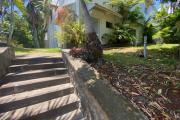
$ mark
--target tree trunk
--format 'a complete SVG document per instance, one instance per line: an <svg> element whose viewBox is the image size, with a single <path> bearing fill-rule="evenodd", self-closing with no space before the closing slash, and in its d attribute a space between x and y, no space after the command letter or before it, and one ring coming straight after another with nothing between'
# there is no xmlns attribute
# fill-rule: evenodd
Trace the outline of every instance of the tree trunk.
<svg viewBox="0 0 180 120"><path fill-rule="evenodd" d="M10 42L12 39L14 28L14 14L13 13L14 9L13 4L13 0L10 1L11 17L10 24L9 33L9 37L7 43L9 46L10 44Z"/></svg>
<svg viewBox="0 0 180 120"><path fill-rule="evenodd" d="M1 20L2 18L2 25L3 23L3 3L2 5L3 1L1 0L0 1L0 15L2 16Z"/></svg>
<svg viewBox="0 0 180 120"><path fill-rule="evenodd" d="M80 4L81 2L84 17L85 27L86 29L85 30L87 39L86 46L86 47L88 51L88 57L90 61L95 62L103 58L102 57L103 52L100 40L99 40L94 28L93 25L90 15L84 0L80 0Z"/></svg>
<svg viewBox="0 0 180 120"><path fill-rule="evenodd" d="M35 47L38 48L40 47L38 39L38 34L37 29L38 28L34 27L33 32L33 38Z"/></svg>
<svg viewBox="0 0 180 120"><path fill-rule="evenodd" d="M179 45L179 49L178 54L179 52L178 57L180 60L180 43Z"/></svg>

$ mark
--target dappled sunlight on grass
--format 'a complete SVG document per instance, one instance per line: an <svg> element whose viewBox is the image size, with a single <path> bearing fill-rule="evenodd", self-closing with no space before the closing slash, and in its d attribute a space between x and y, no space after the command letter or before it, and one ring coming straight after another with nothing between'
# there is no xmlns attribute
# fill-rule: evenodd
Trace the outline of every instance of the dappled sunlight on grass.
<svg viewBox="0 0 180 120"><path fill-rule="evenodd" d="M148 46L148 49L164 49L162 48L168 49L172 49L179 46L179 44L158 44L156 45L152 45Z"/></svg>
<svg viewBox="0 0 180 120"><path fill-rule="evenodd" d="M133 53L138 52L138 51L143 49L142 45L141 47L118 47L110 48L106 48L104 52L105 54L108 53L116 52L123 53ZM157 50L159 50L157 51L164 49L169 49L170 50L178 47L180 45L178 44L159 44L155 45L148 45L148 50L154 50L152 49Z"/></svg>
<svg viewBox="0 0 180 120"><path fill-rule="evenodd" d="M15 48L16 55L17 54L25 54L32 53L30 54L39 53L57 53L61 52L61 49L59 48Z"/></svg>
<svg viewBox="0 0 180 120"><path fill-rule="evenodd" d="M104 55L105 59L111 62L117 63L123 65L127 65L128 68L128 65L135 65L139 64L146 65L153 68L157 68L161 67L170 69L174 69L179 62L178 61L175 56L176 56L178 47L178 44L164 44L160 45L149 45L148 48L148 59L145 59L141 57L138 55L143 53L143 47L125 47L106 49L104 51Z"/></svg>
<svg viewBox="0 0 180 120"><path fill-rule="evenodd" d="M127 53L132 52L132 53L136 52L142 48L138 47L140 48L136 47L119 47L121 48L117 47L115 48L111 48L105 49L105 53L118 52L123 53Z"/></svg>

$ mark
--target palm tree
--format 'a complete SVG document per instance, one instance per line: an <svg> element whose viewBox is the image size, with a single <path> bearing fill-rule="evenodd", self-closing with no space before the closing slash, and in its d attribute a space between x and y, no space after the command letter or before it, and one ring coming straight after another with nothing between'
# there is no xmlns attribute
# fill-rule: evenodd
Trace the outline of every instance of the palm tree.
<svg viewBox="0 0 180 120"><path fill-rule="evenodd" d="M128 19L131 14L130 11L131 13L131 8L135 7L136 5L141 3L144 1L140 0L110 0L108 4L110 4L114 6L117 6L118 8L118 13L122 15L122 24L126 24L124 23L126 22L130 19Z"/></svg>
<svg viewBox="0 0 180 120"><path fill-rule="evenodd" d="M27 10L28 16L27 14L27 19L30 25L33 37L35 47L39 48L40 47L44 47L44 40L45 34L47 30L47 27L48 21L51 16L51 11L49 7L49 2L51 1L47 0L30 0L27 6Z"/></svg>
<svg viewBox="0 0 180 120"><path fill-rule="evenodd" d="M38 22L39 14L32 2L33 1L30 1L27 6L27 14L28 12L27 18L30 25L30 26L32 33L34 44L36 48L39 48L40 47L38 37L38 30L37 32L38 28Z"/></svg>
<svg viewBox="0 0 180 120"><path fill-rule="evenodd" d="M94 62L98 61L102 59L103 50L102 49L101 43L97 35L93 26L93 24L88 10L86 4L84 0L80 0L80 4L81 2L84 17L85 29L87 39L86 42L86 48L88 52L88 55L87 56L90 61Z"/></svg>

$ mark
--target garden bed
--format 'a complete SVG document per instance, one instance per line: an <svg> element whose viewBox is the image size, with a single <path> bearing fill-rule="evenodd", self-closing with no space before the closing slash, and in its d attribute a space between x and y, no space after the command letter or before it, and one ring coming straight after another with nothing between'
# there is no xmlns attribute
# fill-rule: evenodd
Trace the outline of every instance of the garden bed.
<svg viewBox="0 0 180 120"><path fill-rule="evenodd" d="M97 65L93 65L98 71L103 79L107 79L115 89L119 91L119 93L125 96L132 102L138 106L150 119L161 120L176 120L180 119L180 63L175 56L178 45L161 45L159 46L156 45L148 47L149 58L145 60L144 58L138 57L142 50L142 47L134 48L130 47L116 48L106 49L104 52L104 56L106 60L105 64L101 66Z"/></svg>

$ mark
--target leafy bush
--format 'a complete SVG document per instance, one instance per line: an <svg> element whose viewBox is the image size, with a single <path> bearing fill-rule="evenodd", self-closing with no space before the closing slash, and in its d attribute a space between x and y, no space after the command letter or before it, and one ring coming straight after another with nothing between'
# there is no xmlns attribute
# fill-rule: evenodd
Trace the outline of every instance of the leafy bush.
<svg viewBox="0 0 180 120"><path fill-rule="evenodd" d="M153 39L155 39L157 43L160 42L161 43L166 41L164 40L169 40L172 32L170 28L171 27L166 27L161 30L157 32L153 35Z"/></svg>
<svg viewBox="0 0 180 120"><path fill-rule="evenodd" d="M76 22L71 22L67 24L66 23L61 26L62 30L61 32L57 32L56 31L55 36L60 42L61 43L71 43L75 46L77 47L82 46L84 45L85 41L85 32L84 25L80 23Z"/></svg>
<svg viewBox="0 0 180 120"><path fill-rule="evenodd" d="M145 17L144 19L144 16L142 12L142 8L138 6L136 7L134 7L134 8L130 10L128 15L127 20L133 23L137 23L141 21L144 21Z"/></svg>
<svg viewBox="0 0 180 120"><path fill-rule="evenodd" d="M14 12L14 30L11 42L11 45L16 46L26 47L28 48L33 47L33 44L32 37L31 33L29 29L29 25L25 18L20 15L16 12ZM10 19L10 15L11 14L7 13L4 18L4 21L2 22L0 22L0 32L2 32L2 34L0 34L0 40L5 40L3 39L7 40L8 39L10 23L11 17Z"/></svg>
<svg viewBox="0 0 180 120"><path fill-rule="evenodd" d="M134 29L130 28L128 24L124 24L126 25L116 25L116 27L112 30L114 31L108 34L104 34L102 38L108 41L109 44L130 44L134 45L135 41L136 41L136 37L134 33Z"/></svg>
<svg viewBox="0 0 180 120"><path fill-rule="evenodd" d="M88 54L90 54L90 53L87 49L83 48L72 48L70 51L70 55L76 58L80 58L88 62L89 63L93 62L92 56Z"/></svg>
<svg viewBox="0 0 180 120"><path fill-rule="evenodd" d="M170 14L169 15L165 9L163 9L156 14L155 22L155 26L156 30L153 36L153 40L154 38L156 42L160 42L158 41L165 43L180 43L180 35L179 37L180 31L180 25L178 21L180 21L180 9L175 10L174 13Z"/></svg>

